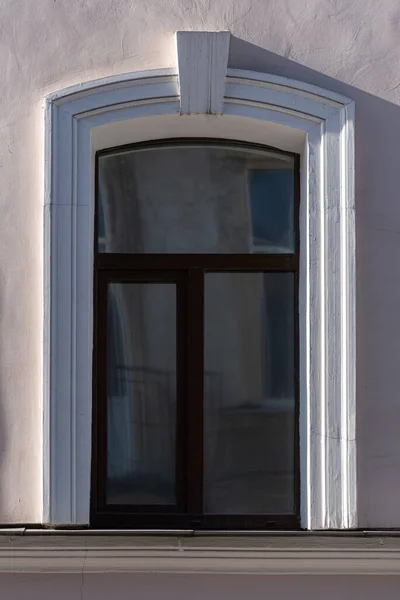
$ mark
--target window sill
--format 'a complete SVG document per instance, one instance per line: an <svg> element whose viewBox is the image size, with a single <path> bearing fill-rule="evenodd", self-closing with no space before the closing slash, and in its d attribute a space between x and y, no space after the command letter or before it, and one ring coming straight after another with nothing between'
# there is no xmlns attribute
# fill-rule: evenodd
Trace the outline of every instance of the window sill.
<svg viewBox="0 0 400 600"><path fill-rule="evenodd" d="M133 531L39 530L21 528L0 530L0 573L173 573L192 574L339 575L350 574L391 575L400 573L400 532L302 532L292 533L235 532L147 531Z"/></svg>

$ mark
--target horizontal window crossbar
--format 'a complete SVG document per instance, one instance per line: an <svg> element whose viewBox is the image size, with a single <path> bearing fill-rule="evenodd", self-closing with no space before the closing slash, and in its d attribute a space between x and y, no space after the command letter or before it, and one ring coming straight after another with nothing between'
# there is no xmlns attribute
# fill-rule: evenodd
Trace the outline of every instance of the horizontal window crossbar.
<svg viewBox="0 0 400 600"><path fill-rule="evenodd" d="M259 271L292 272L298 270L298 256L290 254L170 254L98 254L95 258L96 268L100 270L107 269L122 269L149 270L153 269L174 271L195 268L213 271Z"/></svg>
<svg viewBox="0 0 400 600"><path fill-rule="evenodd" d="M122 527L130 529L179 529L186 528L194 530L275 530L299 529L299 516L278 514L266 515L214 515L162 514L158 513L136 514L122 512L106 513L98 512L92 516L91 527L100 527L104 529L118 529Z"/></svg>

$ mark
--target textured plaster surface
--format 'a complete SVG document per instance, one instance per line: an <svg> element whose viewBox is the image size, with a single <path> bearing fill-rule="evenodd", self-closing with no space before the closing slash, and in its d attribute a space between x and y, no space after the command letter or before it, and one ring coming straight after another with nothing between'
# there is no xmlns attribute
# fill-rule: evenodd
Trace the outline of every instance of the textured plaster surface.
<svg viewBox="0 0 400 600"><path fill-rule="evenodd" d="M287 599L295 597L319 600L322 592L324 600L353 600L358 597L367 600L374 600L378 597L388 599L397 598L400 584L400 577L394 576L361 578L356 576L284 576L230 576L158 575L122 575L92 574L59 576L55 575L21 575L0 575L0 587L4 598L12 598L16 600L49 600L55 597L59 600L108 600L111 594L117 593L118 600L130 600L137 597L143 600L173 600L189 597L194 600L230 598L230 600L240 600L248 595L255 600L277 597Z"/></svg>
<svg viewBox="0 0 400 600"><path fill-rule="evenodd" d="M43 95L69 85L117 73L175 65L174 31L187 29L232 30L229 66L279 74L310 82L346 95L356 101L357 299L357 405L359 526L364 527L397 527L400 522L400 404L399 399L400 377L400 279L397 275L400 249L400 204L398 200L398 142L400 135L400 4L395 0L171 0L39 0L0 0L0 446L0 523L40 521L41 483L40 451L41 413L43 133Z"/></svg>

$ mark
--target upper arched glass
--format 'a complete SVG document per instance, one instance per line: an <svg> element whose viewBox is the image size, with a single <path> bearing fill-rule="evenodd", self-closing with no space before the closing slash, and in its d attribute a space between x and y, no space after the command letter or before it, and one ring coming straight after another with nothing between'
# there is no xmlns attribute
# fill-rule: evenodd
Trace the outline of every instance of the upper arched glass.
<svg viewBox="0 0 400 600"><path fill-rule="evenodd" d="M158 253L162 254L185 253L236 254L259 253L293 253L295 249L295 156L255 145L224 141L175 140L143 144L98 154L98 251L109 253Z"/></svg>

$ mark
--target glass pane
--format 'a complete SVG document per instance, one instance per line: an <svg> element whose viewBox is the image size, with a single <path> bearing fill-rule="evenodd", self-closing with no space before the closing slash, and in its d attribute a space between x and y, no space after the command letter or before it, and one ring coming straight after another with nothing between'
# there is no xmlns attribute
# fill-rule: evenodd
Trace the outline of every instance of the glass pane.
<svg viewBox="0 0 400 600"><path fill-rule="evenodd" d="M290 253L294 251L294 163L292 157L271 152L230 146L226 145L177 145L125 151L99 157L98 247L100 252L143 253Z"/></svg>
<svg viewBox="0 0 400 600"><path fill-rule="evenodd" d="M204 454L204 498L205 512L217 514L279 514L294 513L295 367L294 275L290 273L207 273L205 285L205 375Z"/></svg>
<svg viewBox="0 0 400 600"><path fill-rule="evenodd" d="M294 204L293 200L294 180L293 170L283 168L277 169L269 169L249 170L251 211L252 215L253 248L255 252L286 253L294 252Z"/></svg>
<svg viewBox="0 0 400 600"><path fill-rule="evenodd" d="M107 504L172 504L176 503L175 490L176 385L176 290L174 284L152 283L114 283L109 285L108 300L108 389L107 408L108 443Z"/></svg>

